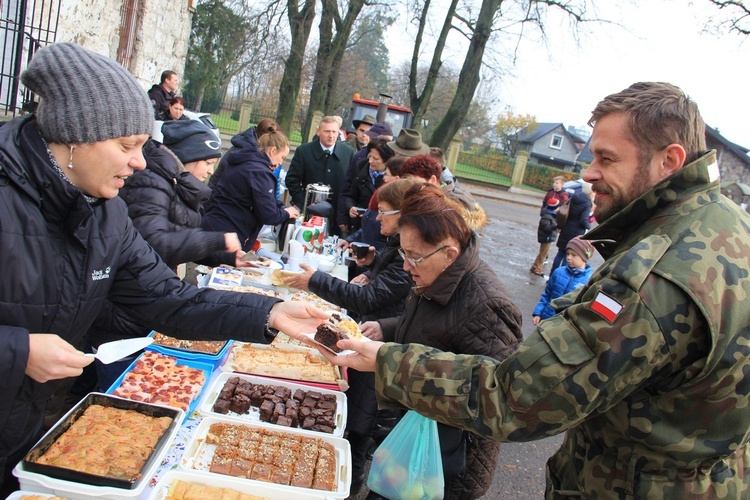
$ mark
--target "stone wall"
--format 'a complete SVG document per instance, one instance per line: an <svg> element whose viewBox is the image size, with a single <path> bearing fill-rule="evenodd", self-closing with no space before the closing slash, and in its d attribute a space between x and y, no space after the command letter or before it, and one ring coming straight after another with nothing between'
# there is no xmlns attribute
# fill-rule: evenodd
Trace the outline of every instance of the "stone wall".
<svg viewBox="0 0 750 500"><path fill-rule="evenodd" d="M175 2L164 0L142 0L139 29L136 35L132 72L146 89L158 82L162 71L169 69L174 70L182 78L189 39L192 14L189 9L189 0L179 0ZM61 5L57 41L75 42L88 49L115 59L119 43L119 33L123 0L63 0Z"/></svg>

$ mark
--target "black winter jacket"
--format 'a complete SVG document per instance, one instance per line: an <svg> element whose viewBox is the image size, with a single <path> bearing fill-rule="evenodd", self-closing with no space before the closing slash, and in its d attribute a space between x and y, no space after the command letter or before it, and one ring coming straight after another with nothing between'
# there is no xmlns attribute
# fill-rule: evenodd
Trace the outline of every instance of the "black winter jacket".
<svg viewBox="0 0 750 500"><path fill-rule="evenodd" d="M546 207L542 209L542 213L538 227L537 234L539 243L549 243L554 242L557 236L557 226L555 210L550 209Z"/></svg>
<svg viewBox="0 0 750 500"><path fill-rule="evenodd" d="M348 312L355 313L360 321L367 321L401 315L404 307L404 301L413 286L413 282L408 272L403 269L403 259L398 252L400 245L400 235L394 235L388 238L387 246L373 264L369 283L362 287L344 281L319 271L314 273L308 284L310 291L333 303L346 308ZM349 374L350 387L347 393L347 406L348 410L347 431L369 437L375 424L378 409L374 386L375 386L374 373L363 373L350 369Z"/></svg>
<svg viewBox="0 0 750 500"><path fill-rule="evenodd" d="M271 168L271 161L267 154L258 148L253 128L252 134L238 134L232 138L233 147L221 161L220 178L213 184L211 200L201 221L201 227L206 230L237 233L245 251L250 251L263 225L277 225L289 220L289 214L284 208L284 204L275 197L277 181Z"/></svg>
<svg viewBox="0 0 750 500"><path fill-rule="evenodd" d="M377 188L382 187L384 178L383 175L378 176L374 185L370 173L370 166L367 164L361 168L350 188L346 202L347 207L345 207L347 211L353 206L367 208L373 195Z"/></svg>
<svg viewBox="0 0 750 500"><path fill-rule="evenodd" d="M200 212L201 206L210 197L210 189L189 172L185 171L177 157L164 146L160 146L153 141L148 141L142 150L148 167L130 177L119 194L126 202L134 226L170 267L174 268L180 264L188 262L200 262L213 267L220 264L235 265L235 255L224 252L225 246L224 233L203 230L199 227L201 219Z"/></svg>
<svg viewBox="0 0 750 500"><path fill-rule="evenodd" d="M266 321L270 308L279 300L269 297L197 288L180 281L134 228L128 216L126 204L119 197L90 204L79 189L60 178L51 163L48 151L37 128L34 115L25 115L0 126L0 275L4 278L0 291L0 403L0 468L9 456L17 455L32 445L42 421L44 404L59 383L39 383L25 375L29 352L29 333L54 333L80 349L83 337L108 299L137 320L171 334L179 333L186 338L225 339L229 337L255 342L263 340Z"/></svg>
<svg viewBox="0 0 750 500"><path fill-rule="evenodd" d="M592 203L589 195L581 191L578 191L570 197L570 206L569 215L565 226L561 227L556 246L564 251L569 241L575 237L584 234L586 230L590 228L590 224L589 220Z"/></svg>
<svg viewBox="0 0 750 500"><path fill-rule="evenodd" d="M309 282L310 291L331 302L342 307L355 314L360 321L367 321L383 318L398 316L403 310L405 300L413 286L413 282L408 272L403 269L403 259L398 252L400 245L399 235L395 235L388 238L387 246L373 264L369 283L364 286L349 283L325 273L318 271L314 273Z"/></svg>

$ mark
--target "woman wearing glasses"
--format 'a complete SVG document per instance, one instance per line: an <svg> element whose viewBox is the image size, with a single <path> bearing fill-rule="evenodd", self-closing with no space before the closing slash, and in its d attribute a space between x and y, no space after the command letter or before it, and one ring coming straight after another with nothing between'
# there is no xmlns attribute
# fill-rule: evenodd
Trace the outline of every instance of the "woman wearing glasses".
<svg viewBox="0 0 750 500"><path fill-rule="evenodd" d="M312 292L329 301L346 309L351 314L361 321L397 316L403 311L404 302L413 285L399 252L400 242L398 231L400 208L406 192L419 181L411 179L404 179L385 184L377 192L377 218L380 223L380 232L388 238L384 251L376 254L375 248L371 246L366 257L357 261L357 265L369 267L366 279L359 276L349 283L302 264L303 272L286 280L287 285ZM374 387L374 374L350 370L347 396L348 416L347 423L348 439L352 449L352 478L351 495L355 495L362 485L365 477L364 470L366 454L375 423L378 410Z"/></svg>
<svg viewBox="0 0 750 500"><path fill-rule="evenodd" d="M369 338L391 342L424 344L452 353L485 355L500 360L510 355L522 340L522 314L495 273L479 258L478 237L468 226L452 201L437 186L420 184L411 188L402 204L398 223L404 267L410 274L415 286L407 298L404 313L399 317L365 323L361 329ZM484 494L491 483L499 447L497 443L438 423L446 484L444 498L476 498Z"/></svg>

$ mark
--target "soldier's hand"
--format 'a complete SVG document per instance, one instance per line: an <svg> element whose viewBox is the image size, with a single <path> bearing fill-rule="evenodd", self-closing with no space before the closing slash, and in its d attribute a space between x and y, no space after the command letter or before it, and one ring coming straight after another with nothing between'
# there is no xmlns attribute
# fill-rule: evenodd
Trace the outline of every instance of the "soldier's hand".
<svg viewBox="0 0 750 500"><path fill-rule="evenodd" d="M317 345L319 352L335 365L350 367L358 371L367 372L374 372L376 368L376 363L377 353L384 342L370 341L351 340L340 340L336 345L343 350L351 350L356 352L354 354L340 355L335 355L325 347Z"/></svg>

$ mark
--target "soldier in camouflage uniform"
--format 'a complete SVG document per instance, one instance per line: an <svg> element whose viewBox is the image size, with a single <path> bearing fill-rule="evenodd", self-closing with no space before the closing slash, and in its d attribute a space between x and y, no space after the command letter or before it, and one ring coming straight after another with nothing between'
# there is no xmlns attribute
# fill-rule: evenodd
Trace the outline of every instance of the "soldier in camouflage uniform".
<svg viewBox="0 0 750 500"><path fill-rule="evenodd" d="M412 408L429 417L502 441L527 441L567 432L562 446L547 464L547 498L748 498L750 494L750 362L750 278L750 218L720 193L715 151L705 152L704 124L694 103L672 84L640 83L602 100L594 111L591 149L595 159L583 176L597 194L596 219L604 223L586 235L606 259L585 287L562 298L563 312L541 323L514 355L501 363L482 357L444 353L424 346L341 341L340 346L360 351L358 355L336 357L337 363L375 370L380 405Z"/></svg>

